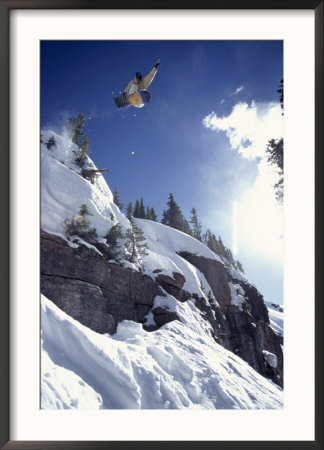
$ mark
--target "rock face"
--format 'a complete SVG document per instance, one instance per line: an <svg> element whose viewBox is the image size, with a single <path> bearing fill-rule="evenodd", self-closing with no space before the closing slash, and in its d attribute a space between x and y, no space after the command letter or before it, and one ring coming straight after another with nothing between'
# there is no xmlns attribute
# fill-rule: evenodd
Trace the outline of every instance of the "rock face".
<svg viewBox="0 0 324 450"><path fill-rule="evenodd" d="M97 332L113 334L116 330L118 323L124 320L130 320L142 323L147 313L151 310L155 296L164 295L154 280L140 273L120 266L114 263L110 263L102 258L97 252L82 245L75 249L70 247L62 238L42 232L41 237L41 292L67 313L84 325Z"/></svg>
<svg viewBox="0 0 324 450"><path fill-rule="evenodd" d="M199 269L204 275L219 305L208 302L205 297L200 297L183 289L185 279L182 274L174 272L173 277L167 276L158 268L154 272L157 278L153 279L148 276L104 259L95 250L82 245L73 249L61 238L42 231L41 236L41 292L72 317L96 332L113 334L122 320L130 320L141 323L148 331L152 331L173 320L179 320L177 314L162 307L154 307L154 297L170 294L179 301L184 302L194 298L196 307L200 310L202 319L210 323L214 340L246 361L258 372L280 385L283 385L283 361L280 337L276 335L270 327L268 313L261 296L255 287L235 280L236 285L240 284L240 289L244 294L244 302L241 308L233 303L229 283L233 282L224 265L219 262L187 253L180 253L180 256ZM156 325L145 326L145 317L151 311ZM269 352L277 358L277 366L268 363L265 357Z"/></svg>
<svg viewBox="0 0 324 450"><path fill-rule="evenodd" d="M236 280L232 280L225 267L221 263L181 251L180 256L181 256L199 269L205 276L220 306L222 312L226 318L227 339L221 341L222 345L236 354L246 361L258 372L282 386L283 384L283 369L282 338L276 335L269 325L270 322L267 309L264 303L263 298L254 286ZM244 303L241 309L236 305L232 303L231 294L229 286L229 282L234 282L244 293ZM276 368L270 366L264 357L263 351L267 351L277 356L278 363Z"/></svg>

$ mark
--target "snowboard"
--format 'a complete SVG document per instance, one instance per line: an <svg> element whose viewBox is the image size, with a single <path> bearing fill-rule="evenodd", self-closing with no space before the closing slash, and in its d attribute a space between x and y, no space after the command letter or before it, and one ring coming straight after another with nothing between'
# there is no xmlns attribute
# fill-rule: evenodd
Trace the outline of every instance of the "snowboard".
<svg viewBox="0 0 324 450"><path fill-rule="evenodd" d="M141 107L145 105L143 104L149 103L151 99L151 94L146 90L142 90L134 93L124 98L122 95L114 98L115 103L119 108L124 107L130 106Z"/></svg>

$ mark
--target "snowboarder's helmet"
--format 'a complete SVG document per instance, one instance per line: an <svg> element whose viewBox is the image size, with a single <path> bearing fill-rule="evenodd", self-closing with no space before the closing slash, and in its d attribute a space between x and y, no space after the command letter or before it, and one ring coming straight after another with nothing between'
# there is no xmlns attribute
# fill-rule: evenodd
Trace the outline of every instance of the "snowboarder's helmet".
<svg viewBox="0 0 324 450"><path fill-rule="evenodd" d="M140 80L142 79L142 74L140 72L136 72L136 78Z"/></svg>

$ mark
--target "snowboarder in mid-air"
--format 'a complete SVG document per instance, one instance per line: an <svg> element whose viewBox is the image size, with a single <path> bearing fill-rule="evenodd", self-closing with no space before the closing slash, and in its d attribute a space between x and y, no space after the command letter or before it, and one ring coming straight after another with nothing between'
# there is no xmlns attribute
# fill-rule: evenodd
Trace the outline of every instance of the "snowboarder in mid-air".
<svg viewBox="0 0 324 450"><path fill-rule="evenodd" d="M149 102L151 98L151 94L146 90L153 80L157 72L158 68L160 64L160 60L158 59L155 65L149 74L143 78L142 74L140 72L136 72L135 78L129 82L123 93L120 97L115 97L114 100L118 107L130 106L131 105L135 106L140 107L144 106L144 104Z"/></svg>

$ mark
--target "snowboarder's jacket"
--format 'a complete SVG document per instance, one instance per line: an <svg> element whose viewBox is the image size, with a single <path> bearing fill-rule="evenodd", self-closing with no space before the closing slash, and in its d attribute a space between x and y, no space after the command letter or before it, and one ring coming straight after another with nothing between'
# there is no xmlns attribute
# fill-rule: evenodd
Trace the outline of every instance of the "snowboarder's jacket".
<svg viewBox="0 0 324 450"><path fill-rule="evenodd" d="M156 74L158 69L154 66L154 67L149 74L144 77L137 85L135 82L135 78L129 82L124 92L128 95L129 95L135 92L145 89L147 89L153 80Z"/></svg>

